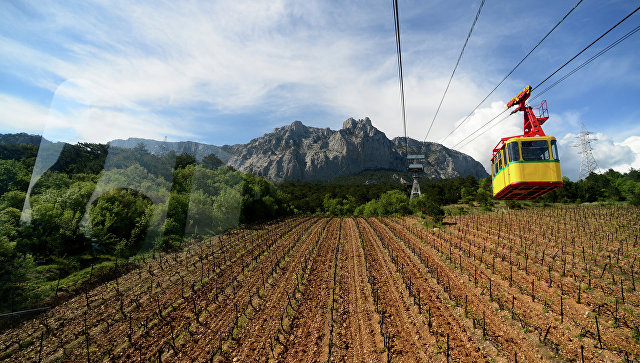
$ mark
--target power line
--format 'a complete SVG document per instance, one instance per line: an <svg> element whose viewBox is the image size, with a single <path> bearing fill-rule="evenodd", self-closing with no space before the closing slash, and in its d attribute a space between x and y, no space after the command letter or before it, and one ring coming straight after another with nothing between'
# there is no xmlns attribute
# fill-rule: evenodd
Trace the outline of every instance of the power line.
<svg viewBox="0 0 640 363"><path fill-rule="evenodd" d="M464 147L465 146L484 134L490 130L494 127L506 120L508 117L512 115L512 113L510 113L500 120L479 134L478 134L473 138L469 140L460 146L460 148ZM491 120L497 119L496 118L501 115L500 113L499 115L495 117ZM464 140L460 141L455 147L459 144ZM491 121L487 123L487 124L491 122Z"/></svg>
<svg viewBox="0 0 640 363"><path fill-rule="evenodd" d="M556 81L534 97L529 100L532 101L538 98L545 93L593 61L604 54L608 51L640 30L640 25L639 25L612 43L578 66L573 69L558 80ZM461 147L465 146L505 120L506 117L484 131L462 145ZM479 128L464 139L453 146L456 147L472 135L490 123L507 110L504 111Z"/></svg>
<svg viewBox="0 0 640 363"><path fill-rule="evenodd" d="M579 0L569 12L565 14L563 18L558 22L555 25L515 66L480 102L465 118L462 122L457 125L451 132L439 142L442 143L451 135L463 124L468 120L471 116L495 91L526 59L531 55L554 30L583 2L583 0Z"/></svg>
<svg viewBox="0 0 640 363"><path fill-rule="evenodd" d="M394 20L396 40L397 52L397 58L398 70L400 89L401 102L403 125L404 129L406 152L407 157L408 155L408 140L407 136L405 102L403 80L402 59L401 52L400 33L399 20L398 5L397 0L393 0L394 14Z"/></svg>
<svg viewBox="0 0 640 363"><path fill-rule="evenodd" d="M438 114L444 99L447 93L450 86L452 80L462 57L471 35L479 17L485 2L485 0L482 0L477 12L474 20L465 41L456 63L447 85L444 92L436 111L430 125L424 140L425 143L427 139L433 124Z"/></svg>
<svg viewBox="0 0 640 363"><path fill-rule="evenodd" d="M546 89L543 92L547 91L603 54L638 31L640 27L637 27L624 35L580 65ZM640 7L638 7L591 43L553 72L541 82L532 89L532 91L544 83L581 54L626 20L640 9ZM509 109L506 109L486 123L453 146L455 148L475 133L486 126ZM506 117L482 133L476 136L463 145L464 146L506 119ZM533 100L540 96L538 95L530 100Z"/></svg>

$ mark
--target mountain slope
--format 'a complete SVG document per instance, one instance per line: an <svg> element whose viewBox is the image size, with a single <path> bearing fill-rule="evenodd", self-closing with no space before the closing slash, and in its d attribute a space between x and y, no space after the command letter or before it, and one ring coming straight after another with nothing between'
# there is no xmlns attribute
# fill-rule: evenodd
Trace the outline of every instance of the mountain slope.
<svg viewBox="0 0 640 363"><path fill-rule="evenodd" d="M406 167L404 153L404 138L397 138L390 140L380 131L373 126L369 118L358 120L351 118L344 122L341 130L323 129L305 126L299 121L277 129L244 145L224 146L223 149L233 155L229 160L228 164L243 172L250 172L267 178L274 181L288 180L303 181L328 181L338 176L356 174L366 170L381 170L404 171ZM488 175L480 163L468 156L435 143L426 143L427 161L424 166L427 177L437 179L471 175L480 178ZM419 153L422 144L416 140L409 139L410 152Z"/></svg>
<svg viewBox="0 0 640 363"><path fill-rule="evenodd" d="M471 157L461 152L450 149L438 143L428 142L423 143L417 140L409 138L409 154L422 154L426 155L425 166L424 170L427 177L431 179L444 179L462 176L472 175L477 178L483 178L488 176L488 174L482 165L477 161ZM405 154L405 141L404 137L396 137L392 141L396 150L403 155Z"/></svg>
<svg viewBox="0 0 640 363"><path fill-rule="evenodd" d="M300 121L278 128L245 144L216 146L192 141L170 142L138 138L118 139L108 142L111 146L125 148L134 148L142 143L151 154L162 155L173 150L177 154L190 153L200 160L210 154L214 154L225 163L243 172L249 172L277 182L286 180L312 182L327 182L341 176L355 175L367 171L381 171L406 172L405 141L402 136L389 140L384 133L375 128L369 118L357 120L350 118L345 120L340 130L325 129L306 126ZM441 179L472 175L477 178L489 176L481 164L469 156L436 143L428 142L424 144L409 137L409 154L420 154L424 151L426 158L424 172L421 177L431 179ZM0 135L0 143L39 143L39 136L23 134ZM379 180L390 179L387 174ZM401 179L392 175L393 180Z"/></svg>
<svg viewBox="0 0 640 363"><path fill-rule="evenodd" d="M231 155L224 151L218 146L190 141L170 142L139 138L129 138L125 140L121 139L116 139L109 142L108 145L124 148L133 148L142 143L149 152L156 155L162 155L170 151L175 151L177 155L187 153L194 156L199 160L210 154L214 154L225 163L230 159Z"/></svg>

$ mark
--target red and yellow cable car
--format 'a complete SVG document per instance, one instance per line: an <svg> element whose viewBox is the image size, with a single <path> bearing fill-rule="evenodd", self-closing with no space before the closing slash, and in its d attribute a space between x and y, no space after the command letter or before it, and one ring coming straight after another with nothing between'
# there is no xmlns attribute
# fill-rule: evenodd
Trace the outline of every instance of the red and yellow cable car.
<svg viewBox="0 0 640 363"><path fill-rule="evenodd" d="M516 136L502 138L493 150L491 162L493 194L496 199L515 200L525 200L537 198L563 185L559 159L555 137L546 136L540 125L549 119L546 101L543 101L536 117L531 106L524 105L531 93L531 86L526 86L523 91L507 103L507 108L518 106L512 113L524 111L524 134Z"/></svg>

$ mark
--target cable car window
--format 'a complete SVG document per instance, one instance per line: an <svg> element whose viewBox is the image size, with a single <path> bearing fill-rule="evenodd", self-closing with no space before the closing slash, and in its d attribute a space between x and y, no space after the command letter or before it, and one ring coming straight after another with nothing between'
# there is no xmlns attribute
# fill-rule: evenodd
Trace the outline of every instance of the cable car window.
<svg viewBox="0 0 640 363"><path fill-rule="evenodd" d="M522 156L523 160L527 161L550 160L549 149L548 144L546 140L537 140L535 141L522 141L521 144L522 152Z"/></svg>
<svg viewBox="0 0 640 363"><path fill-rule="evenodd" d="M500 151L497 156L498 158L499 169L500 171L503 167L503 161L502 156L503 150L500 150Z"/></svg>
<svg viewBox="0 0 640 363"><path fill-rule="evenodd" d="M554 160L559 160L559 157L557 149L556 140L552 140L550 141L551 145L552 156Z"/></svg>
<svg viewBox="0 0 640 363"><path fill-rule="evenodd" d="M512 142L507 145L509 162L516 161L520 160L519 151L517 142Z"/></svg>

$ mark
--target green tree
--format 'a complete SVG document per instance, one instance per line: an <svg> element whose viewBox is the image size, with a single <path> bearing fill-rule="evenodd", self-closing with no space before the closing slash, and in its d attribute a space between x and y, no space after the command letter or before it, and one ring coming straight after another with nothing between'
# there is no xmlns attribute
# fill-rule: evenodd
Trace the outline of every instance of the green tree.
<svg viewBox="0 0 640 363"><path fill-rule="evenodd" d="M635 187L635 188L631 195L629 199L630 204L636 206L640 206L640 183L638 183Z"/></svg>
<svg viewBox="0 0 640 363"><path fill-rule="evenodd" d="M150 200L137 192L129 189L117 189L108 192L99 197L91 207L89 212L93 236L103 247L111 253L120 252L127 255L137 252L140 244L144 238L151 214L152 204Z"/></svg>
<svg viewBox="0 0 640 363"><path fill-rule="evenodd" d="M443 210L441 206L432 201L429 201L426 206L424 213L432 218L435 223L437 224L441 224L443 220L445 215L445 211Z"/></svg>
<svg viewBox="0 0 640 363"><path fill-rule="evenodd" d="M218 227L213 215L214 209L214 200L213 196L207 194L200 190L194 190L190 195L190 200L188 210L187 223L186 232L190 233L207 234L213 234L219 231Z"/></svg>
<svg viewBox="0 0 640 363"><path fill-rule="evenodd" d="M9 191L15 190L26 191L28 187L30 178L30 174L20 162L13 160L0 160L0 195L2 195Z"/></svg>
<svg viewBox="0 0 640 363"><path fill-rule="evenodd" d="M184 236L187 220L187 215L189 207L189 194L184 193L172 192L169 201L167 211L167 216L165 224L164 233L166 235L171 235L180 237Z"/></svg>
<svg viewBox="0 0 640 363"><path fill-rule="evenodd" d="M7 192L0 197L0 209L10 208L22 209L23 207L26 196L26 192L19 190L14 190Z"/></svg>
<svg viewBox="0 0 640 363"><path fill-rule="evenodd" d="M481 180L476 194L475 199L481 206L489 206L493 205L492 181L490 177Z"/></svg>
<svg viewBox="0 0 640 363"><path fill-rule="evenodd" d="M471 189L465 186L463 186L461 190L461 201L464 203L471 203L474 199L475 201L476 193L473 189Z"/></svg>
<svg viewBox="0 0 640 363"><path fill-rule="evenodd" d="M190 165L195 165L196 163L196 158L192 155L188 153L184 153L182 154L181 154L176 157L175 168L177 169L181 169L185 168Z"/></svg>
<svg viewBox="0 0 640 363"><path fill-rule="evenodd" d="M215 154L214 155L213 153L206 156L202 159L202 167L212 170L218 169L217 168L224 165L224 162L218 158Z"/></svg>

